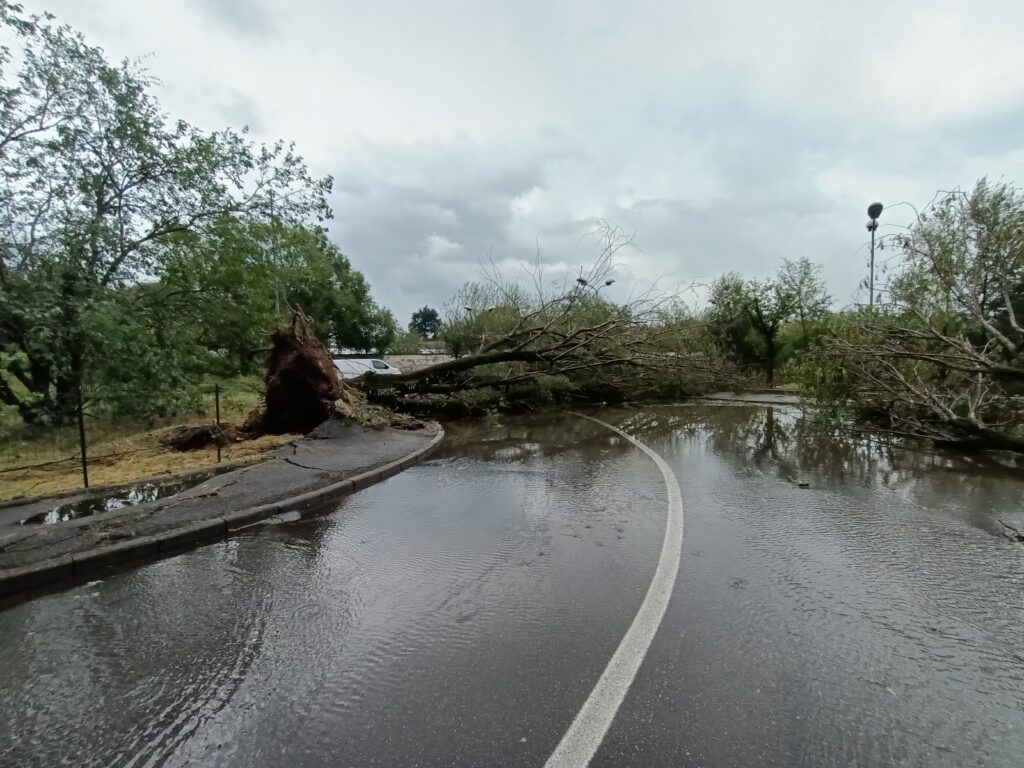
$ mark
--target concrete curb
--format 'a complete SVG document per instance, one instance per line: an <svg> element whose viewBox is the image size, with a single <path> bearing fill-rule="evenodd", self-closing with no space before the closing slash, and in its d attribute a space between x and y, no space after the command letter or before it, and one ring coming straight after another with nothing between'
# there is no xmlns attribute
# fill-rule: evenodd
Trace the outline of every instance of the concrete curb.
<svg viewBox="0 0 1024 768"><path fill-rule="evenodd" d="M139 537L41 561L27 566L0 571L0 600L21 592L62 583L67 585L96 575L112 567L180 552L198 545L225 538L233 533L283 513L297 513L301 517L321 510L335 500L378 483L416 464L434 451L445 437L444 429L437 423L438 434L426 445L400 459L324 487L281 501L232 512L216 518L195 522L150 536Z"/></svg>

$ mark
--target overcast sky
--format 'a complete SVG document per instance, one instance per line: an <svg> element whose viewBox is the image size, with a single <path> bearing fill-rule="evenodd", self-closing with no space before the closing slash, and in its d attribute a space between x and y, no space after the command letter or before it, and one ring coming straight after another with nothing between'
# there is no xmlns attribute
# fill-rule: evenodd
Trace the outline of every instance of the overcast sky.
<svg viewBox="0 0 1024 768"><path fill-rule="evenodd" d="M638 247L623 258L616 291L659 280L667 289L731 270L766 276L786 257L806 256L821 263L837 303L853 302L866 272L865 207L870 201L927 203L937 189L971 185L981 175L1024 183L1024 4L1020 0L956 2L691 1L423 0L23 0L28 10L51 10L116 58L141 56L163 84L160 97L167 111L207 129L248 124L258 139L294 139L317 173L335 176L331 235L403 323L420 304L442 305L465 280L477 278L482 254L488 252L511 274L540 247L552 272L577 269L592 258L593 244L584 236L601 217L635 234ZM883 221L906 223L909 207L883 213Z"/></svg>

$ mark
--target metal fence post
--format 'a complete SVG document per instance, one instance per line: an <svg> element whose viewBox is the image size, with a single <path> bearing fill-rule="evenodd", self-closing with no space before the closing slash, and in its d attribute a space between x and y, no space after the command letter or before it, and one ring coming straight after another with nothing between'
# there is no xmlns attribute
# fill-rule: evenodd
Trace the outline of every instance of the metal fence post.
<svg viewBox="0 0 1024 768"><path fill-rule="evenodd" d="M220 387L218 382L215 386L215 414L217 433L216 437L217 451L217 463L221 462L221 449L222 438L220 416Z"/></svg>
<svg viewBox="0 0 1024 768"><path fill-rule="evenodd" d="M84 418L83 396L81 384L79 384L77 392L78 396L78 408L77 408L81 462L84 488L89 489L89 483L87 463L86 436Z"/></svg>

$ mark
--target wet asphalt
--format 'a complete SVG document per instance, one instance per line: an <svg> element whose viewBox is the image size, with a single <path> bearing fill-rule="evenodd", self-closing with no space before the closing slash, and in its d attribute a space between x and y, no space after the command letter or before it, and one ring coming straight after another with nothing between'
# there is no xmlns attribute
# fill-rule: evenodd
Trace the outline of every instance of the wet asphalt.
<svg viewBox="0 0 1024 768"><path fill-rule="evenodd" d="M330 515L257 531L0 612L0 765L167 766L543 766L633 620L658 560L665 520L665 491L657 466L625 441L580 418L533 417L448 425L449 440L433 460L347 499ZM686 519L682 563L669 608L643 664L591 765L638 766L1019 766L1024 751L1024 547L1000 537L998 518L1020 521L1024 491L1020 468L941 455L893 450L876 440L815 432L787 409L712 406L606 411L601 414L663 454L680 480Z"/></svg>

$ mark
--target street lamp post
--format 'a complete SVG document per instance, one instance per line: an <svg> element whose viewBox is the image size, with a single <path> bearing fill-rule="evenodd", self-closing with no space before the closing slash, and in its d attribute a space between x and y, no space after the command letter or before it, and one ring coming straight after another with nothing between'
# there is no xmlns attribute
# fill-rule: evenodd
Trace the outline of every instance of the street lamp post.
<svg viewBox="0 0 1024 768"><path fill-rule="evenodd" d="M871 235L869 281L869 307L873 308L874 300L874 274L875 252L875 233L878 227L878 219L883 209L882 203L878 202L871 203L867 210L870 219L866 226Z"/></svg>

